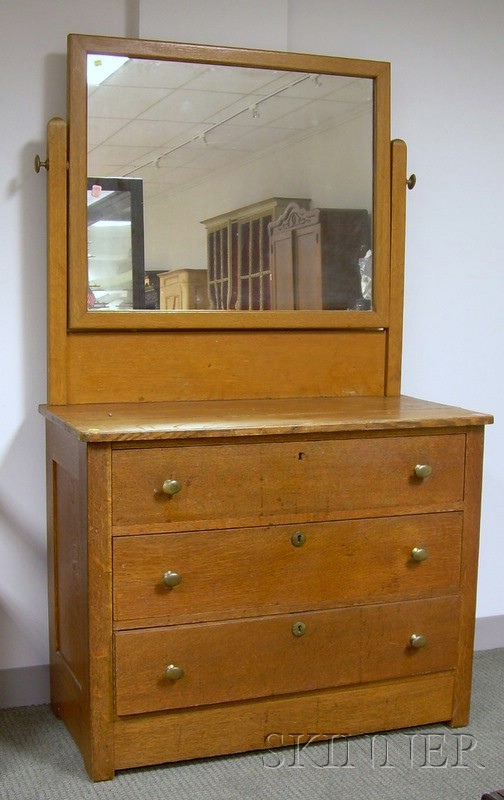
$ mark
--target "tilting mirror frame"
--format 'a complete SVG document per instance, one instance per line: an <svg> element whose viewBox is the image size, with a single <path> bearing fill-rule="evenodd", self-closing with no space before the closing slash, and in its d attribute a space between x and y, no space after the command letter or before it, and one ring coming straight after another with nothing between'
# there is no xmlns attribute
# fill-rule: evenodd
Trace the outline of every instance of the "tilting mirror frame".
<svg viewBox="0 0 504 800"><path fill-rule="evenodd" d="M389 63L327 56L153 41L79 35L72 33L69 37L69 115L68 246L69 330L80 330L268 329L340 329L349 328L372 329L387 327L389 310L390 250L390 69ZM116 55L135 58L211 64L370 78L374 87L373 198L373 310L290 310L278 311L181 310L173 311L128 310L105 313L88 308L87 215L86 193L87 173L87 53Z"/></svg>

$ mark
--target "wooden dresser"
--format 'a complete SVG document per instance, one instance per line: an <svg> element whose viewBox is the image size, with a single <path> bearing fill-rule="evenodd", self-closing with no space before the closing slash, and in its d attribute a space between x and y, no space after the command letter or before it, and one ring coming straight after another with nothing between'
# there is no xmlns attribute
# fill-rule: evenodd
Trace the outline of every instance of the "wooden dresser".
<svg viewBox="0 0 504 800"><path fill-rule="evenodd" d="M465 726L469 715L484 429L492 416L401 396L402 307L407 149L402 141L390 142L388 123L388 64L321 57L210 48L76 36L70 71L71 124L52 119L48 127L48 402L40 409L46 420L51 679L51 704L76 740L92 780L108 780L120 769L438 722ZM94 312L86 307L85 211L79 186L85 185L85 76L86 54L108 52L159 59L236 65L309 73L303 93L316 92L319 73L375 77L373 252L373 298L369 310L258 311Z"/></svg>
<svg viewBox="0 0 504 800"><path fill-rule="evenodd" d="M49 518L55 521L53 537L57 653L54 664L54 702L86 755L94 778L109 777L115 769L291 743L293 734L343 735L448 720L454 725L466 724L469 709L483 432L488 416L402 397L93 405L43 408L48 421L48 475L52 476Z"/></svg>

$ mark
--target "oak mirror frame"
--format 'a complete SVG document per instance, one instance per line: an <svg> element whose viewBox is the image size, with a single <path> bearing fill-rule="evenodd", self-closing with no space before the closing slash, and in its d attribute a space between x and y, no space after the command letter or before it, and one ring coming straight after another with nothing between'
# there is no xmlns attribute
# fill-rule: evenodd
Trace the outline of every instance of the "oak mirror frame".
<svg viewBox="0 0 504 800"><path fill-rule="evenodd" d="M72 34L68 38L68 112L69 134L68 179L68 252L69 330L279 329L374 329L388 326L390 260L390 64L383 62L294 53ZM288 88L300 79L312 88L322 84L326 76L340 76L350 82L362 79L371 98L369 148L371 152L365 156L370 165L369 186L369 251L361 245L362 256L371 254L372 292L367 304L323 303L318 306L309 300L306 305L287 302L264 306L250 300L248 307L228 301L216 301L215 290L211 301L173 310L161 310L146 303L144 308L120 307L111 311L95 303L89 270L88 199L94 183L90 154L93 148L92 121L88 112L91 95L87 75L88 60L111 55L137 61L142 64L167 62L180 68L203 67L218 70L222 68L251 76L266 76L274 88L279 73L283 77L292 73L293 79ZM113 167L102 173L104 179L123 177L133 181L143 176L136 164L161 172L162 160L169 161L178 147L154 146L150 140L131 171L114 174ZM206 238L206 258L209 265L212 224L237 207L221 197L213 212L198 220L199 230ZM321 203L311 203L302 191L293 193L262 191L256 189L256 194L245 207L254 208L267 198L299 201L299 208L314 211ZM204 149L208 143L206 132L220 126L221 122L215 117L210 127L194 126L194 134L184 143ZM156 277L177 268L171 263L165 267L157 261L153 269L144 265ZM254 104L247 109L253 118L262 114L261 99L257 109ZM284 219L292 206L283 204L279 220ZM156 198L149 198L146 181L147 204L156 205ZM277 99L275 89L269 95L263 91L263 97ZM230 94L231 112L236 95ZM312 148L310 158L316 157L317 148ZM202 179L200 192L205 192L205 183ZM175 238L178 225L169 234ZM205 271L194 268L190 275ZM274 158L282 159L281 150ZM185 248L182 240L177 247ZM122 122L118 118L116 131ZM300 173L306 168L300 163Z"/></svg>

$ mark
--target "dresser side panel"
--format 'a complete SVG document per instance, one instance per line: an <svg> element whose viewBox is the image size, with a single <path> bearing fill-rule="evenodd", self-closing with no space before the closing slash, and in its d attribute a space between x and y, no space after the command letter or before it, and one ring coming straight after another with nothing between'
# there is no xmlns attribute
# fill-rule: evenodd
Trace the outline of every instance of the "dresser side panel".
<svg viewBox="0 0 504 800"><path fill-rule="evenodd" d="M464 518L462 540L460 586L461 611L460 616L458 659L455 683L453 711L451 723L454 727L466 725L469 719L474 642L480 522L482 479L484 434L484 428L468 429L466 436L465 480L464 495Z"/></svg>
<svg viewBox="0 0 504 800"><path fill-rule="evenodd" d="M50 613L51 701L54 712L61 717L80 748L87 768L95 781L113 776L112 730L111 641L111 591L110 496L110 448L109 444L87 445L60 428L48 422L47 429L48 518L48 546Z"/></svg>
<svg viewBox="0 0 504 800"><path fill-rule="evenodd" d="M88 613L89 625L90 677L89 681L90 729L89 761L88 768L95 781L112 777L114 772L113 721L113 688L112 670L113 658L112 635L112 552L111 519L111 449L108 443L88 445L87 464L89 495L88 502Z"/></svg>
<svg viewBox="0 0 504 800"><path fill-rule="evenodd" d="M86 508L87 494L85 459L86 446L56 426L47 423L47 473L49 617L51 676L51 705L56 715L62 718L81 749L85 752L87 743L88 669L87 586Z"/></svg>

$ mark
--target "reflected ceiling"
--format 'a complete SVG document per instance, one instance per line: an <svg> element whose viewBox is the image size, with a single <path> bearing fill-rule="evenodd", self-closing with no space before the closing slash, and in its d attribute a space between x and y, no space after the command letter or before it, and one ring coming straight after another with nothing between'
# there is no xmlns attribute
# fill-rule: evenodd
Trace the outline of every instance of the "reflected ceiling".
<svg viewBox="0 0 504 800"><path fill-rule="evenodd" d="M254 160L258 157L369 112L373 80L296 72L135 59L117 59L122 65L100 84L88 86L88 174L92 176L127 176L143 178L145 202L164 193L203 181L213 173ZM90 54L87 61L93 65L104 57Z"/></svg>

